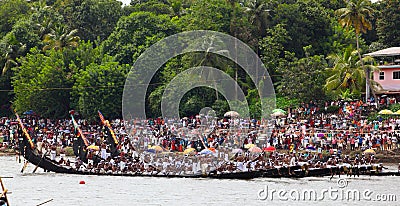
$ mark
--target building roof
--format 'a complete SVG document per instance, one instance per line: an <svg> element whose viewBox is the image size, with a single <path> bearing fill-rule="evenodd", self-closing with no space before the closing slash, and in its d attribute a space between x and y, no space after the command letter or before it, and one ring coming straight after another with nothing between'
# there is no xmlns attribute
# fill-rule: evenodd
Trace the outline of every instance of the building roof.
<svg viewBox="0 0 400 206"><path fill-rule="evenodd" d="M376 51L371 53L365 54L362 56L370 56L374 57L383 56L396 56L400 55L400 47L392 47L385 49Z"/></svg>

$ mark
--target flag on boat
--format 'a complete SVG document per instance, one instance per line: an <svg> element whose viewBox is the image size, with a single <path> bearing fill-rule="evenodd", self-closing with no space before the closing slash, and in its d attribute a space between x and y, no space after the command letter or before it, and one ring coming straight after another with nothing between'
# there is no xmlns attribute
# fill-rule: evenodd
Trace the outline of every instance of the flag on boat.
<svg viewBox="0 0 400 206"><path fill-rule="evenodd" d="M71 116L74 128L76 132L76 135L81 137L84 142L85 146L87 147L89 145L88 142L79 126L75 120L72 114L71 115Z"/></svg>
<svg viewBox="0 0 400 206"><path fill-rule="evenodd" d="M17 118L17 120L23 132L28 140L28 142L29 142L32 149L34 148L34 144L29 134L23 124L22 121L16 111L15 114Z"/></svg>
<svg viewBox="0 0 400 206"><path fill-rule="evenodd" d="M106 128L107 126L109 130L113 139L115 144L117 145L118 143L118 141L114 132L111 126L105 119L101 112L98 109L98 113L101 121L104 126L105 124Z"/></svg>
<svg viewBox="0 0 400 206"><path fill-rule="evenodd" d="M106 120L105 119L101 112L99 110L98 112L99 116L102 123L104 124Z"/></svg>

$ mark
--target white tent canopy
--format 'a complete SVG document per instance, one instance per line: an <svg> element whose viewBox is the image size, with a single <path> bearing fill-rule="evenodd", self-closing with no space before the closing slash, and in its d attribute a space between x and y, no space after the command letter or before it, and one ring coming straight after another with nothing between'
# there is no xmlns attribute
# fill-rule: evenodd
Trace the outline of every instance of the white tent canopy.
<svg viewBox="0 0 400 206"><path fill-rule="evenodd" d="M376 51L371 53L365 54L362 56L370 56L374 57L385 56L396 56L400 55L400 47L392 47L385 49Z"/></svg>

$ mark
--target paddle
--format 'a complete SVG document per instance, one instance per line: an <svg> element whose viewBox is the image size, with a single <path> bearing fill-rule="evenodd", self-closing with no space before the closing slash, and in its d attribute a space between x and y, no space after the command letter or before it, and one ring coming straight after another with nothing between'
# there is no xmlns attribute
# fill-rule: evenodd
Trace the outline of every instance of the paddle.
<svg viewBox="0 0 400 206"><path fill-rule="evenodd" d="M4 185L2 181L2 179L0 176L0 182L2 189L3 192L1 196L0 197L2 197L4 195L6 203L8 204L6 205L10 205L7 197L7 191L9 190L5 189Z"/></svg>
<svg viewBox="0 0 400 206"><path fill-rule="evenodd" d="M0 198L4 196L2 195L4 195L9 191L6 189L1 193Z"/></svg>
<svg viewBox="0 0 400 206"><path fill-rule="evenodd" d="M46 201L35 206L40 206L50 202L54 200L52 199L50 199Z"/></svg>
<svg viewBox="0 0 400 206"><path fill-rule="evenodd" d="M42 157L39 162L36 166L32 173L35 173L39 166L42 161L47 154L48 152L47 150L42 156Z"/></svg>
<svg viewBox="0 0 400 206"><path fill-rule="evenodd" d="M24 164L23 168L21 169L21 173L23 173L27 166L29 162L27 160Z"/></svg>

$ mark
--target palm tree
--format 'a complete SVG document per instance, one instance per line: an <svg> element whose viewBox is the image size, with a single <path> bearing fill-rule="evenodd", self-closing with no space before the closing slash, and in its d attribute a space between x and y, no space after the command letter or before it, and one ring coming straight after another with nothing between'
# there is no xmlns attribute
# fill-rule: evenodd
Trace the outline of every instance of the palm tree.
<svg viewBox="0 0 400 206"><path fill-rule="evenodd" d="M365 57L360 60L358 59L357 54L359 52L355 51L350 45L343 53L330 55L328 57L333 63L333 68L327 68L327 72L331 76L326 79L325 89L339 96L345 93L355 94L361 91L365 80L366 74L364 71L366 67L371 70L377 70L379 69L371 64L364 66L364 62L369 62L374 59L370 57ZM372 80L372 84L378 86L380 85Z"/></svg>
<svg viewBox="0 0 400 206"><path fill-rule="evenodd" d="M372 24L368 18L372 17L373 10L370 0L348 0L345 8L341 8L335 11L335 14L338 15L340 24L348 29L353 27L356 35L356 43L358 56L361 62L361 65L364 69L366 81L366 99L370 98L369 97L369 93L370 89L374 91L371 87L370 79L369 74L370 72L368 68L364 68L360 50L359 45L359 37L361 33L366 33L366 31L372 29Z"/></svg>
<svg viewBox="0 0 400 206"><path fill-rule="evenodd" d="M73 47L77 47L80 39L79 37L74 35L79 31L76 29L72 30L68 32L64 26L60 25L58 25L49 33L44 36L44 40L42 41L46 43L46 46L43 47L43 50L53 49L58 50L63 50L64 48Z"/></svg>
<svg viewBox="0 0 400 206"><path fill-rule="evenodd" d="M11 68L15 66L18 66L17 60L16 59L21 56L23 56L26 50L26 45L21 43L18 43L14 45L8 45L5 49L4 56L1 57L1 59L4 63L4 65L2 69L2 75L6 75L4 74Z"/></svg>
<svg viewBox="0 0 400 206"><path fill-rule="evenodd" d="M212 55L212 53L229 55L229 51L227 50L216 50L216 48L221 48L222 41L214 36L204 39L203 42L202 47L205 48L205 52L198 66L204 66L208 64L214 66L220 66L222 69L224 66L224 59L216 55ZM212 83L213 82L217 100L219 99L219 95L218 91L217 84L218 77L211 71L207 74L201 75L206 78L203 80L207 81L211 79ZM237 81L237 69L236 71L236 83Z"/></svg>
<svg viewBox="0 0 400 206"><path fill-rule="evenodd" d="M268 5L265 1L261 0L244 0L242 4L244 7L246 13L248 13L250 22L255 28L256 32L258 36L265 36L269 21L269 15L270 10L268 9Z"/></svg>

